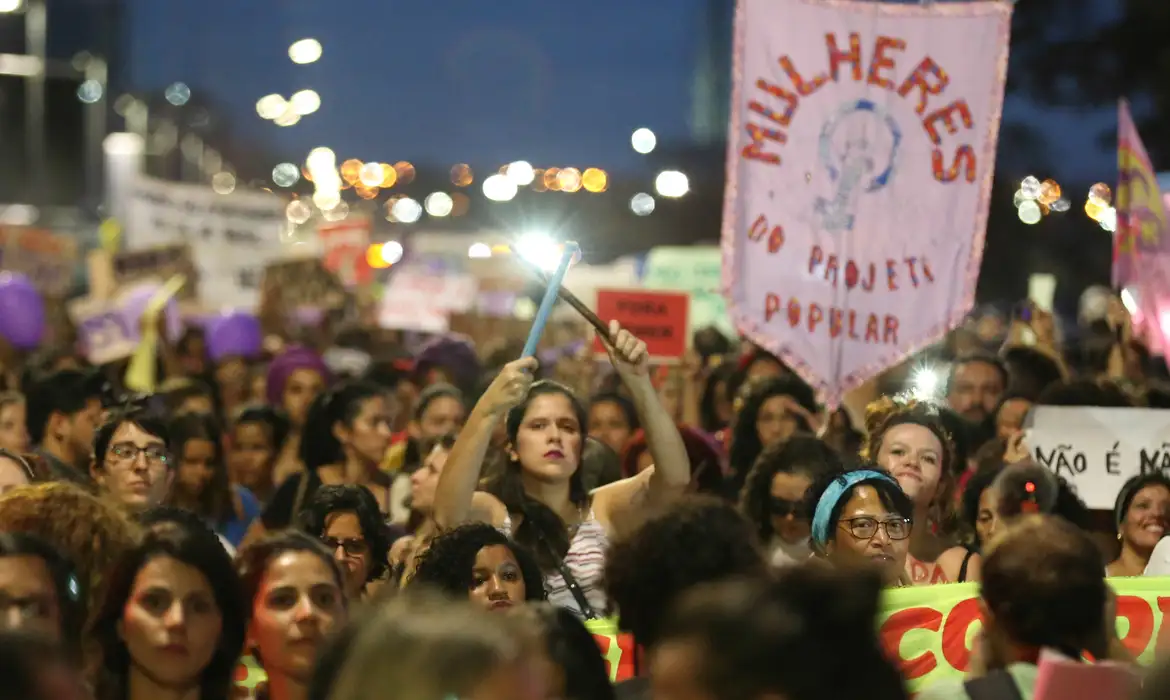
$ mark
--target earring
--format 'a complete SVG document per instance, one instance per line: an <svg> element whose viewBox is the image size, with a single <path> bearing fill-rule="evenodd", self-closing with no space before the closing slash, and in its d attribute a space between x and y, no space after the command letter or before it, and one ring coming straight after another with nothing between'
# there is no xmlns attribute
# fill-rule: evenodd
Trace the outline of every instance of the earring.
<svg viewBox="0 0 1170 700"><path fill-rule="evenodd" d="M1122 534L1119 532L1117 535L1117 540L1120 541L1122 540Z"/></svg>

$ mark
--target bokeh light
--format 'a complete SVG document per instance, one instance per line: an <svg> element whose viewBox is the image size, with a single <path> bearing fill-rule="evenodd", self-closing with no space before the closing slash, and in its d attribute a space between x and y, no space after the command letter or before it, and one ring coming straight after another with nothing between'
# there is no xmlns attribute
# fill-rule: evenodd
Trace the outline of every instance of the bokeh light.
<svg viewBox="0 0 1170 700"><path fill-rule="evenodd" d="M381 164L382 176L380 187L385 188L393 187L396 183L398 178L398 174L394 167L388 164Z"/></svg>
<svg viewBox="0 0 1170 700"><path fill-rule="evenodd" d="M175 106L183 106L190 100L191 94L190 88L184 83L180 82L175 82L168 86L164 92L164 96L167 102Z"/></svg>
<svg viewBox="0 0 1170 700"><path fill-rule="evenodd" d="M531 164L526 161L516 161L504 167L504 174L519 187L527 186L532 183L536 175L536 172Z"/></svg>
<svg viewBox="0 0 1170 700"><path fill-rule="evenodd" d="M370 187L360 183L354 185L354 192L361 198L367 200L371 200L376 198L381 190L377 187Z"/></svg>
<svg viewBox="0 0 1170 700"><path fill-rule="evenodd" d="M631 137L631 144L634 150L641 154L647 154L653 151L656 146L656 135L648 128L643 127L635 130Z"/></svg>
<svg viewBox="0 0 1170 700"><path fill-rule="evenodd" d="M571 167L562 169L557 173L557 189L563 192L571 193L579 191L582 186L582 179L580 171L576 168Z"/></svg>
<svg viewBox="0 0 1170 700"><path fill-rule="evenodd" d="M235 175L230 172L222 171L217 173L212 177L211 184L213 189L216 193L225 195L230 194L235 190L237 183Z"/></svg>
<svg viewBox="0 0 1170 700"><path fill-rule="evenodd" d="M385 269L391 266L382 256L383 245L376 243L371 245L367 248L366 255L366 263L373 269Z"/></svg>
<svg viewBox="0 0 1170 700"><path fill-rule="evenodd" d="M1101 227L1105 230L1111 233L1116 232L1117 224L1117 212L1114 207L1110 206L1103 210L1097 220Z"/></svg>
<svg viewBox="0 0 1170 700"><path fill-rule="evenodd" d="M292 107L291 103L287 103L284 111L272 121L274 124L281 127L287 127L295 125L299 122L301 117Z"/></svg>
<svg viewBox="0 0 1170 700"><path fill-rule="evenodd" d="M1112 195L1110 187L1106 184L1100 182L1093 185L1090 189L1088 197L1103 207L1109 206L1111 203Z"/></svg>
<svg viewBox="0 0 1170 700"><path fill-rule="evenodd" d="M393 166L397 174L397 179L399 184L406 185L414 180L416 173L415 166L406 161L399 161Z"/></svg>
<svg viewBox="0 0 1170 700"><path fill-rule="evenodd" d="M504 175L494 174L484 180L483 185L483 191L485 196L492 201L502 202L511 200L516 196L518 189L515 183Z"/></svg>
<svg viewBox="0 0 1170 700"><path fill-rule="evenodd" d="M305 89L297 92L292 95L289 102L293 111L300 116L306 116L315 112L321 107L321 99L318 93L311 89Z"/></svg>
<svg viewBox="0 0 1170 700"><path fill-rule="evenodd" d="M350 208L346 200L340 199L335 206L330 209L321 211L323 218L327 221L333 222L342 221L348 217L350 212Z"/></svg>
<svg viewBox="0 0 1170 700"><path fill-rule="evenodd" d="M1036 201L1028 200L1020 204L1018 208L1018 216L1021 221L1026 224L1032 225L1037 223L1041 220L1043 215L1041 211L1040 206Z"/></svg>
<svg viewBox="0 0 1170 700"><path fill-rule="evenodd" d="M401 223L409 224L417 222L421 217L423 212L423 208L421 204L412 198L408 197L404 197L394 202L391 208L391 212L392 220Z"/></svg>
<svg viewBox="0 0 1170 700"><path fill-rule="evenodd" d="M659 195L671 198L676 198L684 196L689 190L689 182L687 177L683 172L672 170L662 171L656 178L655 183L655 188Z"/></svg>
<svg viewBox="0 0 1170 700"><path fill-rule="evenodd" d="M261 118L268 120L273 120L279 117L286 111L287 105L286 101L280 94L269 94L259 99L256 104L256 111Z"/></svg>
<svg viewBox="0 0 1170 700"><path fill-rule="evenodd" d="M293 199L286 207L285 213L288 221L298 225L306 223L312 215L312 211L311 207L300 199Z"/></svg>
<svg viewBox="0 0 1170 700"><path fill-rule="evenodd" d="M630 201L630 208L633 213L639 216L646 216L652 213L655 207L655 200L650 194L644 193L638 193L633 196Z"/></svg>
<svg viewBox="0 0 1170 700"><path fill-rule="evenodd" d="M1069 210L1071 205L1070 201L1066 198L1062 197L1051 203L1051 208L1053 212L1065 212Z"/></svg>
<svg viewBox="0 0 1170 700"><path fill-rule="evenodd" d="M323 48L319 41L311 38L307 38L296 41L289 47L288 54L291 60L297 64L308 64L319 60L323 52Z"/></svg>
<svg viewBox="0 0 1170 700"><path fill-rule="evenodd" d="M402 259L404 252L402 244L397 241L389 241L381 246L381 256L386 263L390 265L396 264Z"/></svg>
<svg viewBox="0 0 1170 700"><path fill-rule="evenodd" d="M332 169L336 167L336 156L333 150L327 147L316 147L310 151L306 159L306 169L313 173L326 169Z"/></svg>
<svg viewBox="0 0 1170 700"><path fill-rule="evenodd" d="M489 258L493 255L491 249L486 243L478 242L471 245L468 250L468 257L474 259L484 259Z"/></svg>
<svg viewBox="0 0 1170 700"><path fill-rule="evenodd" d="M544 185L547 190L555 191L559 190L559 169L554 167L545 170L542 175L542 180Z"/></svg>
<svg viewBox="0 0 1170 700"><path fill-rule="evenodd" d="M300 171L295 164L285 162L279 164L273 168L272 175L272 179L275 184L280 187L291 187L300 179Z"/></svg>
<svg viewBox="0 0 1170 700"><path fill-rule="evenodd" d="M466 215L470 208L471 200L467 195L461 192L456 192L451 194L452 206L451 216L456 217L460 217Z"/></svg>
<svg viewBox="0 0 1170 700"><path fill-rule="evenodd" d="M461 163L453 166L450 172L450 179L453 184L458 187L466 187L472 184L474 177L473 172L470 166L466 164Z"/></svg>
<svg viewBox="0 0 1170 700"><path fill-rule="evenodd" d="M1038 198L1040 202L1050 205L1061 197L1062 192L1058 183L1051 179L1047 179L1041 183L1040 194Z"/></svg>
<svg viewBox="0 0 1170 700"><path fill-rule="evenodd" d="M1090 197L1085 201L1084 210L1088 217L1098 222L1106 207L1107 206L1098 199Z"/></svg>
<svg viewBox="0 0 1170 700"><path fill-rule="evenodd" d="M1035 176L1028 176L1022 180L1020 190L1028 200L1033 200L1038 199L1041 193L1041 183Z"/></svg>
<svg viewBox="0 0 1170 700"><path fill-rule="evenodd" d="M537 192L547 192L548 188L544 179L544 169L536 169L534 172L534 178L532 184L533 190Z"/></svg>
<svg viewBox="0 0 1170 700"><path fill-rule="evenodd" d="M341 164L340 170L341 178L345 181L351 184L355 184L359 182L363 164L360 160L354 159L348 159Z"/></svg>
<svg viewBox="0 0 1170 700"><path fill-rule="evenodd" d="M451 196L444 192L434 192L427 196L424 201L424 208L429 215L435 217L443 217L448 216L452 212L454 205Z"/></svg>
<svg viewBox="0 0 1170 700"><path fill-rule="evenodd" d="M77 90L78 99L82 102L88 104L94 104L98 102L102 99L104 92L101 84L98 80L89 79L81 83Z"/></svg>
<svg viewBox="0 0 1170 700"><path fill-rule="evenodd" d="M581 177L582 185L586 190L592 193L600 193L606 191L608 184L608 177L606 172L597 168L588 168L583 172Z"/></svg>
<svg viewBox="0 0 1170 700"><path fill-rule="evenodd" d="M319 187L313 194L312 201L317 208L322 211L328 211L336 207L341 201L341 195L339 190L333 189L323 189Z"/></svg>
<svg viewBox="0 0 1170 700"><path fill-rule="evenodd" d="M359 169L357 178L360 184L368 188L377 188L381 186L385 175L382 164L374 162L363 164Z"/></svg>

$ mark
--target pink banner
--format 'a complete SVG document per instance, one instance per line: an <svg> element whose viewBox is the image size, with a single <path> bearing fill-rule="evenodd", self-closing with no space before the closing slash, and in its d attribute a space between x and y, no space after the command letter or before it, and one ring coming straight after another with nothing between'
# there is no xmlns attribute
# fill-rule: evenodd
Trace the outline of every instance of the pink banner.
<svg viewBox="0 0 1170 700"><path fill-rule="evenodd" d="M960 321L972 305L982 253L1008 54L1011 4L995 1L915 6L829 0L739 0L736 20L734 85L723 227L724 289L736 327L755 342L780 356L817 389L824 401L836 406L844 393L934 341Z"/></svg>

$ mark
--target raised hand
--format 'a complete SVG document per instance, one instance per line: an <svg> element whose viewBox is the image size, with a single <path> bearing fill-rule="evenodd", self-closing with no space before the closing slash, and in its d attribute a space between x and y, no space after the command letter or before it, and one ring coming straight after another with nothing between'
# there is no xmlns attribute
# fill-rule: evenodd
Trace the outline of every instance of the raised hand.
<svg viewBox="0 0 1170 700"><path fill-rule="evenodd" d="M636 378L648 379L649 354L645 343L620 326L616 320L611 320L609 324L609 337L603 340L612 364L624 381L629 381Z"/></svg>
<svg viewBox="0 0 1170 700"><path fill-rule="evenodd" d="M527 357L506 364L482 396L478 405L483 407L492 414L503 414L515 406L523 402L534 380L534 373L539 364L535 357Z"/></svg>

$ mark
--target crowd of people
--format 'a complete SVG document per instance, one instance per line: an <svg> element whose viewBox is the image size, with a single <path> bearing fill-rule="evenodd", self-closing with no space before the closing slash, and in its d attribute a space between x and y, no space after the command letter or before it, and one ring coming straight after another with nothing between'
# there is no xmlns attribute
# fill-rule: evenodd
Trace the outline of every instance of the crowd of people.
<svg viewBox="0 0 1170 700"><path fill-rule="evenodd" d="M1029 345L973 328L952 336L947 384L936 400L875 388L862 415L821 410L813 390L774 355L706 329L695 335L695 356L665 372L652 367L645 344L615 323L609 328L607 364L567 357L558 363L480 357L465 337L438 335L406 357L387 354L361 333L350 333L349 349L369 360L360 373L331 367L322 349L291 344L268 358L208 357L198 329L160 350L161 385L150 395L126 395L114 367L92 368L73 351L43 352L8 370L10 390L0 398L0 696L32 700L210 700L251 697L273 700L515 700L908 698L904 668L878 634L881 599L891 588L977 583L982 629L969 643L970 677L935 683L918 694L930 700L1033 697L1043 654L1089 663L1135 663L1117 635L1116 604L1106 578L1166 573L1157 551L1170 518L1170 479L1160 473L1134 475L1120 491L1113 514L1092 513L1067 482L1030 458L1021 427L1031 406L1164 406L1154 362L1117 319L1087 325L1077 339L1062 342L1036 313ZM1168 672L1154 672L1139 691L1151 698L1170 692ZM612 623L621 647L605 648L597 631Z"/></svg>

